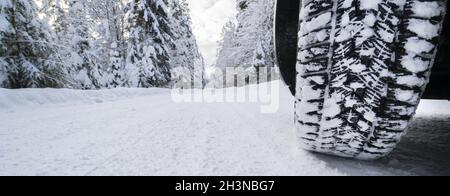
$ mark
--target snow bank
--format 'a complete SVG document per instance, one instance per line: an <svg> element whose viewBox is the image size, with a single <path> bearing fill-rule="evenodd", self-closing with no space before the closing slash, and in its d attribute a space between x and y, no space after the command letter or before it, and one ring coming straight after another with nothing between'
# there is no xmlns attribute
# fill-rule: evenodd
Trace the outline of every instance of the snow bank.
<svg viewBox="0 0 450 196"><path fill-rule="evenodd" d="M145 96L157 94L168 91L168 89L162 89L154 88L150 89L122 88L107 90L85 90L87 91L64 89L23 89L13 90L0 88L0 111L21 109L26 108L34 108L42 106L75 104L91 104L98 103L139 96Z"/></svg>

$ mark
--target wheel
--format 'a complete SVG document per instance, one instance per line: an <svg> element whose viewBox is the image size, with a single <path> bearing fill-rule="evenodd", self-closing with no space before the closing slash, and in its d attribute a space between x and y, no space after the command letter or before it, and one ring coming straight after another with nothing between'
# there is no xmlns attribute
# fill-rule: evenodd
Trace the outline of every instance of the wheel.
<svg viewBox="0 0 450 196"><path fill-rule="evenodd" d="M446 0L303 0L300 13L300 26L298 42L295 115L297 131L303 147L308 150L340 156L365 160L377 159L388 155L395 147L405 133L416 110L429 79L436 52L443 20L445 14Z"/></svg>

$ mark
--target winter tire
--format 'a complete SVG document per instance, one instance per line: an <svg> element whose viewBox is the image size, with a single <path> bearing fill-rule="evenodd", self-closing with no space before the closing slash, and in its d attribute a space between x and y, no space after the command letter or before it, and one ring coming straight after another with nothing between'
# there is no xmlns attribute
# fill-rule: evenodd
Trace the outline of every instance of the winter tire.
<svg viewBox="0 0 450 196"><path fill-rule="evenodd" d="M436 53L445 13L446 0L303 0L301 5L297 55L295 95L296 99L295 110L296 128L303 147L308 150L345 157L367 160L377 159L389 155L406 131L429 81L432 67Z"/></svg>

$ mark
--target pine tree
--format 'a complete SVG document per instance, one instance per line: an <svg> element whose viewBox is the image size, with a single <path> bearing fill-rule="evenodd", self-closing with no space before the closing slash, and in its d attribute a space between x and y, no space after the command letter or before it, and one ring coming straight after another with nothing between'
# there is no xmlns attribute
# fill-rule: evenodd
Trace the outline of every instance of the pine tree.
<svg viewBox="0 0 450 196"><path fill-rule="evenodd" d="M108 85L113 88L120 87L124 85L125 80L123 70L123 59L117 47L117 43L113 43L111 46L110 53L110 58L109 69L108 73L109 79Z"/></svg>
<svg viewBox="0 0 450 196"><path fill-rule="evenodd" d="M11 9L12 5L10 4L12 4L10 0L6 0L4 1L0 1L0 87L7 87L8 72L9 64L6 60L7 60L7 56L6 55L8 51L7 51L9 47L6 42L5 38L10 37L13 32L14 34L11 24L9 23L10 19L7 14L6 15L8 9Z"/></svg>
<svg viewBox="0 0 450 196"><path fill-rule="evenodd" d="M96 64L100 64L99 69L103 77L96 79L101 82L101 87L109 88L122 87L124 84L125 77L124 70L124 65L126 49L124 21L125 17L123 8L125 4L121 1L113 0L105 0L101 1L85 1L90 19L94 22L87 23L92 32L90 37L91 48L96 48L90 52L96 57ZM91 36L95 33L95 37Z"/></svg>
<svg viewBox="0 0 450 196"><path fill-rule="evenodd" d="M51 31L48 25L39 19L38 14L37 7L34 1L24 0L3 0L0 4L0 37L1 41L0 54L0 86L8 88L54 87L62 87L64 78L64 72L60 67L54 57L55 50Z"/></svg>
<svg viewBox="0 0 450 196"><path fill-rule="evenodd" d="M170 29L168 23L168 18L167 1L163 0L133 0L129 3L127 12L128 24L128 28L127 29L129 33L126 65L126 69L128 76L128 85L132 87L141 87L145 88L157 86L160 87L167 85L170 81L171 77L169 55L168 53L169 49L168 43L171 39Z"/></svg>
<svg viewBox="0 0 450 196"><path fill-rule="evenodd" d="M236 41L236 37L235 33L236 29L236 25L232 22L228 21L223 28L222 33L222 39L219 43L218 51L218 55L216 65L217 68L224 69L227 67L234 67L235 63L235 59L230 57L236 56L235 52L236 53L240 51L236 49L234 45Z"/></svg>
<svg viewBox="0 0 450 196"><path fill-rule="evenodd" d="M261 81L260 75L260 71L264 71L262 69L266 68L267 65L265 53L263 49L261 41L259 41L256 46L256 50L254 51L252 63L252 69L256 71L252 72L250 72L250 77L258 78L257 79L257 83L260 83ZM254 74L253 76L251 75ZM264 80L263 82L265 82Z"/></svg>
<svg viewBox="0 0 450 196"><path fill-rule="evenodd" d="M223 38L218 54L218 58L216 66L220 68L231 67L240 67L246 69L253 67L258 63L257 67L273 67L275 63L274 59L273 44L273 16L274 0L237 0L237 7L238 13L236 17L237 23L235 26L230 22L225 26Z"/></svg>
<svg viewBox="0 0 450 196"><path fill-rule="evenodd" d="M204 61L201 55L194 35L193 34L191 26L192 24L188 7L186 0L170 0L171 22L171 28L173 32L173 45L170 52L171 63L173 70L172 72L174 83L181 83L181 85L197 88L202 88L204 85Z"/></svg>
<svg viewBox="0 0 450 196"><path fill-rule="evenodd" d="M62 38L61 37L65 31L66 31L68 26L65 12L63 8L63 4L65 3L65 0L42 0L42 6L40 14L45 15L48 21L50 21L52 25L54 31L56 35L58 40Z"/></svg>
<svg viewBox="0 0 450 196"><path fill-rule="evenodd" d="M0 6L0 86L11 88L36 87L62 87L84 89L92 89L122 87L170 87L173 77L179 75L186 84L190 82L196 87L202 87L204 82L204 63L192 32L188 8L185 0L130 0L126 1L112 0L94 1L90 0L2 0ZM37 7L36 1L42 6ZM183 71L176 71L179 67Z"/></svg>
<svg viewBox="0 0 450 196"><path fill-rule="evenodd" d="M102 78L101 66L98 62L99 58L96 54L95 50L92 46L91 35L92 37L90 25L91 20L85 0L67 0L69 8L68 9L65 17L68 25L64 32L64 37L61 42L68 47L65 55L67 58L69 66L69 72L77 85L82 89L96 89L100 88L104 85Z"/></svg>
<svg viewBox="0 0 450 196"><path fill-rule="evenodd" d="M256 45L253 56L252 66L256 68L257 67L262 67L267 65L266 61L266 57L265 52L262 45L261 41L258 41Z"/></svg>

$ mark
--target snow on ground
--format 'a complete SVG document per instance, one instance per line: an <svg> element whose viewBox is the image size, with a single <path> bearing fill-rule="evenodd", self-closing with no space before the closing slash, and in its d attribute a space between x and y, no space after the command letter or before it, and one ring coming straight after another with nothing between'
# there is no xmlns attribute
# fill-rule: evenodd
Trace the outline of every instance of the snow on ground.
<svg viewBox="0 0 450 196"><path fill-rule="evenodd" d="M281 94L281 109L275 114L260 114L260 104L252 103L212 103L208 104L190 103L172 103L169 90L161 89L124 89L93 91L38 89L12 90L0 89L0 175L443 175L450 175L450 107L449 102L433 101L424 101L408 135L390 157L376 162L365 162L338 158L307 152L297 147L293 125L293 100L287 89L283 87Z"/></svg>

